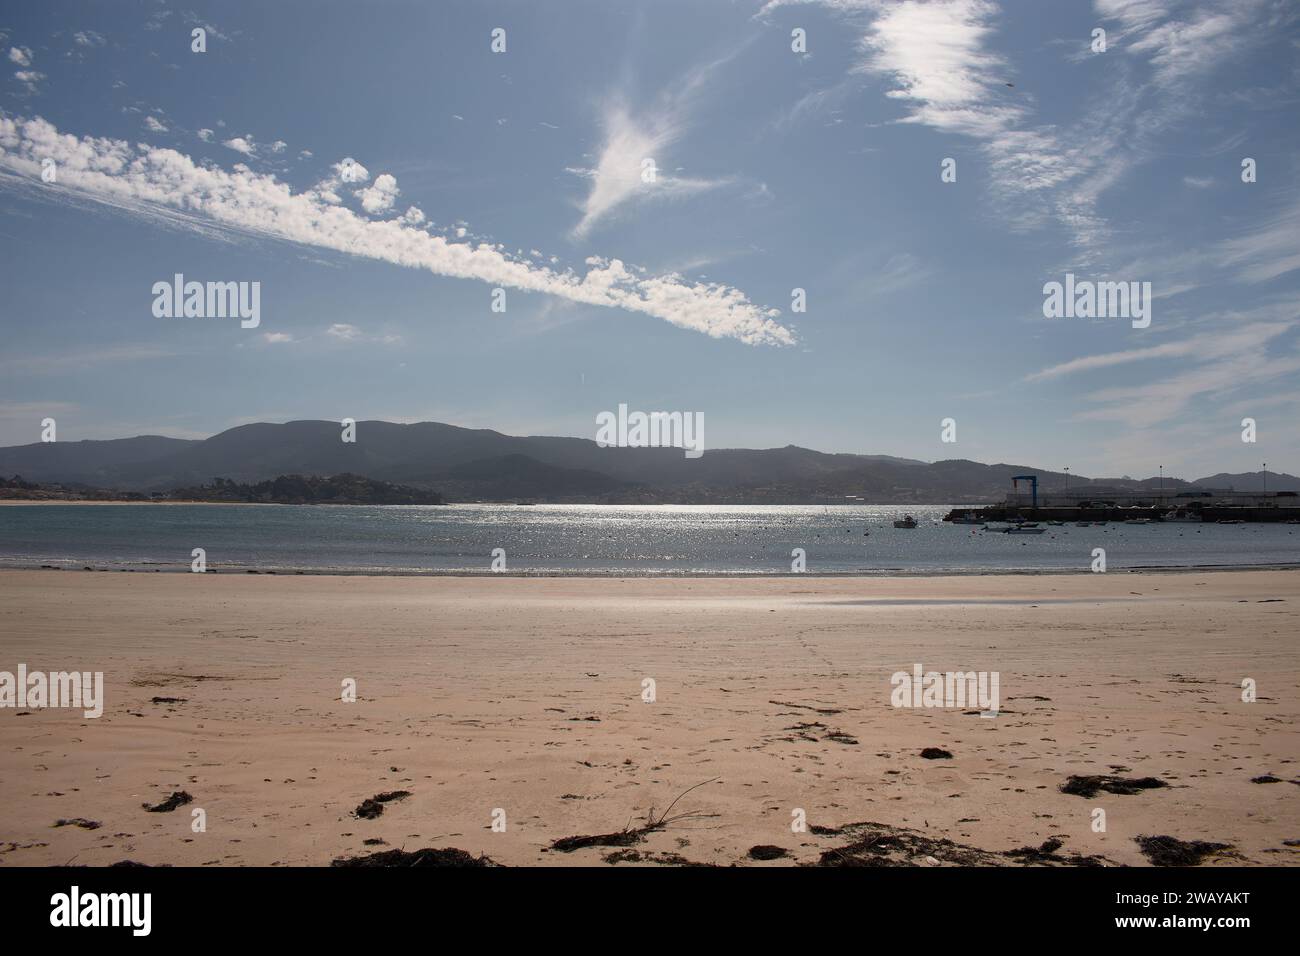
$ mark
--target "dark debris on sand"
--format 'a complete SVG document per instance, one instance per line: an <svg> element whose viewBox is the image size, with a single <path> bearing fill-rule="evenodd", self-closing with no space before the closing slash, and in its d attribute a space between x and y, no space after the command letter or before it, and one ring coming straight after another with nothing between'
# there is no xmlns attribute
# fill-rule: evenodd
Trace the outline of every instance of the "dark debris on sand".
<svg viewBox="0 0 1300 956"><path fill-rule="evenodd" d="M1154 777L1138 778L1124 778L1113 775L1072 775L1059 788L1062 793L1091 798L1101 791L1119 795L1133 795L1147 789L1168 787L1167 783Z"/></svg>
<svg viewBox="0 0 1300 956"><path fill-rule="evenodd" d="M920 753L920 756L925 759L952 759L954 755L950 752L940 748L931 747L923 749Z"/></svg>
<svg viewBox="0 0 1300 956"><path fill-rule="evenodd" d="M629 847L644 840L647 829L638 828L619 831L604 834L566 837L555 841L551 844L551 849L566 853L572 852L579 849L596 846L617 847Z"/></svg>
<svg viewBox="0 0 1300 956"><path fill-rule="evenodd" d="M1075 854L1063 857L1055 854L1063 845L1062 841L1056 838L1051 838L1036 848L1028 847L1007 851L1004 855L1025 865L1040 865L1055 866L1062 865L1082 867L1101 867L1115 865L1102 856Z"/></svg>
<svg viewBox="0 0 1300 956"><path fill-rule="evenodd" d="M752 859L764 861L778 859L787 856L789 852L784 848L773 845L757 845L750 848L747 855Z"/></svg>
<svg viewBox="0 0 1300 956"><path fill-rule="evenodd" d="M354 810L354 815L361 819L375 819L383 813L385 803L403 799L410 795L410 791L400 790L389 792L383 792L365 800Z"/></svg>
<svg viewBox="0 0 1300 956"><path fill-rule="evenodd" d="M182 791L175 791L165 800L158 804L151 806L146 803L141 806L149 812L170 812L181 806L191 803L193 798L188 792Z"/></svg>
<svg viewBox="0 0 1300 956"><path fill-rule="evenodd" d="M663 865L683 867L715 867L716 864L693 861L673 852L656 853L639 851L635 849L619 849L607 854L602 857L603 862L613 865L619 863L654 863Z"/></svg>
<svg viewBox="0 0 1300 956"><path fill-rule="evenodd" d="M647 834L662 830L668 826L683 820L704 818L717 815L692 812L685 812L672 815L672 810L683 797L702 786L713 782L718 778L712 778L687 788L669 804L667 809L656 817L653 806L649 811L646 825L634 828L629 825L620 831L593 835L580 835L558 839L551 844L549 849L567 853L584 848L597 846L628 847L644 840Z"/></svg>
<svg viewBox="0 0 1300 956"><path fill-rule="evenodd" d="M1141 835L1134 838L1145 856L1156 866L1171 867L1186 867L1199 865L1205 857L1232 849L1231 845L1227 844L1202 841L1182 841L1170 836L1149 836Z"/></svg>
<svg viewBox="0 0 1300 956"><path fill-rule="evenodd" d="M331 861L331 867L363 868L384 867L490 867L502 866L485 855L475 857L465 850L450 848L428 848L415 851L406 851L398 849L377 852L363 856L337 858Z"/></svg>
<svg viewBox="0 0 1300 956"><path fill-rule="evenodd" d="M101 822L91 820L84 818L69 818L65 819L61 818L54 823L52 827L75 826L83 829L90 830L98 829L102 826Z"/></svg>
<svg viewBox="0 0 1300 956"><path fill-rule="evenodd" d="M944 838L936 839L915 830L872 822L861 822L834 828L819 828L824 831L855 837L854 842L824 851L816 862L808 865L827 867L903 867L944 865L1004 867L1010 865L1063 866L1116 866L1106 858L1074 854L1064 856L1056 855L1062 843L1054 838L1035 848L1024 848L1001 853L988 851Z"/></svg>

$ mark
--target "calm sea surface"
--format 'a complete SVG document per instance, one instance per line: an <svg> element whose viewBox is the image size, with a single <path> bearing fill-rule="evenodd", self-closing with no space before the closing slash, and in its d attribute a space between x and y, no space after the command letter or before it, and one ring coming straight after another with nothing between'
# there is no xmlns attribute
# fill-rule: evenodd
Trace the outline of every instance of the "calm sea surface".
<svg viewBox="0 0 1300 956"><path fill-rule="evenodd" d="M1089 569L1093 548L1105 548L1108 568L1238 566L1300 564L1300 526L1280 524L1165 524L1050 527L1043 535L1007 535L939 522L949 506L651 506L543 505L366 506L42 505L0 507L0 565L189 570L192 548L205 548L209 570L343 571L381 573L489 572L494 549L504 549L507 571L579 573L789 573L794 548L804 548L809 573L840 573ZM910 511L921 523L915 530L894 529L891 521Z"/></svg>

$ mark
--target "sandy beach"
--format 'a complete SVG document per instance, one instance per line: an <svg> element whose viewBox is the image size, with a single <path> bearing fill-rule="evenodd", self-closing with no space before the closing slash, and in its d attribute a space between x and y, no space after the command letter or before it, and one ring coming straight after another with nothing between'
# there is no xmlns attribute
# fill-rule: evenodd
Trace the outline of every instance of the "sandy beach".
<svg viewBox="0 0 1300 956"><path fill-rule="evenodd" d="M67 709L0 708L0 865L148 863L182 865L326 865L336 858L398 848L456 847L510 866L675 863L770 865L813 863L875 831L892 833L903 863L1046 863L1096 856L1102 864L1149 865L1134 837L1157 835L1228 845L1201 865L1296 865L1300 855L1299 797L1300 572L1031 575L925 578L605 579L421 578L0 571L0 669L103 671L107 705L98 720ZM990 719L964 708L894 708L890 676L919 664L926 670L998 672L1001 712ZM697 783L671 811L689 815L623 847L589 846L561 853L553 841L640 826ZM1165 786L1083 796L1059 790L1071 775L1157 780ZM367 797L407 790L370 820L353 814ZM194 799L170 812L145 811L178 791ZM756 844L783 848L786 855L765 863L749 857ZM1004 852L1060 842L1039 860ZM357 702L340 700L344 680L356 680ZM1242 702L1244 678L1256 681L1258 700ZM193 832L194 809L206 816L206 831ZM791 832L801 809L808 829ZM927 747L952 757L923 759Z"/></svg>

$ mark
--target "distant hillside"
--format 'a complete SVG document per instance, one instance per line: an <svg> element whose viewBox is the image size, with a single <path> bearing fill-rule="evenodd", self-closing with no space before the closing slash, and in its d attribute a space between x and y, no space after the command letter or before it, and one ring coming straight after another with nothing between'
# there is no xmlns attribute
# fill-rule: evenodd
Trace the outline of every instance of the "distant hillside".
<svg viewBox="0 0 1300 956"><path fill-rule="evenodd" d="M1268 492L1287 491L1300 492L1300 478L1283 473L1270 472L1266 475L1262 472L1254 472L1239 474L1231 474L1221 473L1198 480L1197 484L1210 487L1231 487L1238 491L1249 492L1270 491Z"/></svg>
<svg viewBox="0 0 1300 956"><path fill-rule="evenodd" d="M1038 474L1041 492L1058 492L1066 486L1067 475L1022 464L985 464L959 458L931 463L880 455L828 454L792 445L770 449L709 449L698 459L687 459L680 448L601 448L589 439L539 436L523 437L432 422L409 424L368 421L357 423L355 443L342 442L340 424L330 421L297 421L281 424L261 423L235 427L205 440L189 441L149 436L111 441L41 443L0 449L0 474L22 476L23 480L147 492L196 487L219 477L250 484L288 475L323 476L351 474L443 493L451 501L484 500L722 503L841 503L850 496L877 503L976 503L1001 500L1010 489L1013 474ZM1165 477L1165 489L1176 491L1193 485L1256 491L1263 477L1258 474L1221 474L1191 482ZM1092 479L1070 474L1068 486L1118 490L1156 487L1158 479ZM1269 473L1268 490L1300 490L1300 478Z"/></svg>
<svg viewBox="0 0 1300 956"><path fill-rule="evenodd" d="M183 440L153 435L111 440L39 443L0 449L0 474L9 475L20 474L30 481L88 485L94 487L105 487L117 482L122 469L148 468L148 463L168 458L188 448L205 444L202 440Z"/></svg>

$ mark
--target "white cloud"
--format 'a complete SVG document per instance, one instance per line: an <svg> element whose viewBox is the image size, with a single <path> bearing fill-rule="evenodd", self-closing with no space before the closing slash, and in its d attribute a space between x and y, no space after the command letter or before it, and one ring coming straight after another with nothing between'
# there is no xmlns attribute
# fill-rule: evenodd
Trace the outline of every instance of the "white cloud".
<svg viewBox="0 0 1300 956"><path fill-rule="evenodd" d="M282 140L275 140L270 147L271 151L276 154L283 153L287 147L287 143Z"/></svg>
<svg viewBox="0 0 1300 956"><path fill-rule="evenodd" d="M589 257L586 272L560 271L515 258L484 242L458 242L397 220L374 221L325 200L314 190L297 193L270 174L260 174L239 165L230 171L214 166L201 166L179 151L108 138L78 137L61 132L44 118L0 117L0 188L22 190L33 197L75 202L91 200L132 216L202 233L237 234L274 238L428 271L436 275L480 281L490 285L557 296L581 304L636 311L715 338L732 337L748 344L793 344L795 335L775 320L779 313L753 304L740 290L718 283L692 283L675 274L648 276L616 259ZM41 159L48 155L59 164L59 184L40 184Z"/></svg>
<svg viewBox="0 0 1300 956"><path fill-rule="evenodd" d="M360 329L353 325L345 323L334 323L327 330L327 334L336 338L347 340L354 340L360 337L362 333Z"/></svg>
<svg viewBox="0 0 1300 956"><path fill-rule="evenodd" d="M38 85L41 80L45 79L45 74L36 71L26 70L15 71L14 76L25 88L27 92L33 94L38 91Z"/></svg>
<svg viewBox="0 0 1300 956"><path fill-rule="evenodd" d="M376 177L372 185L356 191L355 195L360 198L363 207L366 212L372 215L391 210L400 191L394 176L385 173Z"/></svg>
<svg viewBox="0 0 1300 956"><path fill-rule="evenodd" d="M87 30L74 32L74 42L79 46L88 47L103 46L106 42L105 38L100 34L94 31Z"/></svg>
<svg viewBox="0 0 1300 956"><path fill-rule="evenodd" d="M32 64L32 51L28 48L15 46L10 49L8 56L9 60L20 67L30 67Z"/></svg>
<svg viewBox="0 0 1300 956"><path fill-rule="evenodd" d="M224 146L235 151L248 156L255 155L256 147L253 138L246 136L244 137L234 137L223 142Z"/></svg>
<svg viewBox="0 0 1300 956"><path fill-rule="evenodd" d="M146 116L144 120L144 125L149 131L157 133L164 133L169 130L164 124L152 116Z"/></svg>
<svg viewBox="0 0 1300 956"><path fill-rule="evenodd" d="M294 341L293 336L287 333L274 332L262 333L262 338L269 344L280 344L289 343Z"/></svg>
<svg viewBox="0 0 1300 956"><path fill-rule="evenodd" d="M205 142L211 142L214 137L214 130L207 128L202 128L197 131L197 135L199 139Z"/></svg>
<svg viewBox="0 0 1300 956"><path fill-rule="evenodd" d="M391 334L369 335L358 327L348 323L334 323L326 330L326 334L339 340L351 342L375 342L385 345L399 345L404 341L400 335Z"/></svg>

